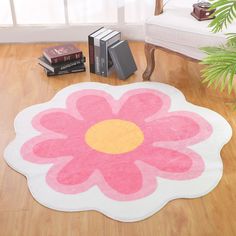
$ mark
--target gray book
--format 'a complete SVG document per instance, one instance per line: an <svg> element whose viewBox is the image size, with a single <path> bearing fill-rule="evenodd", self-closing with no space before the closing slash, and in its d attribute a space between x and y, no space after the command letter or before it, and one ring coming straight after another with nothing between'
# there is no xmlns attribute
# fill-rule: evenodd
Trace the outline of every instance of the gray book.
<svg viewBox="0 0 236 236"><path fill-rule="evenodd" d="M95 73L99 75L101 75L100 64L100 42L101 38L105 37L106 36L113 31L109 29L105 31L95 37L94 38L94 49L95 65Z"/></svg>
<svg viewBox="0 0 236 236"><path fill-rule="evenodd" d="M105 77L109 76L112 72L114 69L113 63L111 57L109 57L108 50L109 47L115 43L121 40L121 33L117 31L114 31L109 34L101 39L100 44L100 59L101 75Z"/></svg>
<svg viewBox="0 0 236 236"><path fill-rule="evenodd" d="M132 53L130 49L127 41L125 40L126 41L121 41L117 43L116 43L109 48L109 52L113 62L114 66L119 78L123 80L128 78L131 75L137 70L137 67L134 60Z"/></svg>

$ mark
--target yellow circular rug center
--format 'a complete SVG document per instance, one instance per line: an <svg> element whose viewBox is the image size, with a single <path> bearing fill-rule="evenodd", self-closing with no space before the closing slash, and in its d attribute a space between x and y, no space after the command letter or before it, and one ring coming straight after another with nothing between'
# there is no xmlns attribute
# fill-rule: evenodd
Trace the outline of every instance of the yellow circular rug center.
<svg viewBox="0 0 236 236"><path fill-rule="evenodd" d="M87 144L92 148L98 151L110 154L117 154L126 153L133 150L137 147L143 142L144 138L143 132L141 130L135 123L128 121L117 119L112 119L110 120L106 120L98 123L90 127L87 131L85 135L85 139Z"/></svg>

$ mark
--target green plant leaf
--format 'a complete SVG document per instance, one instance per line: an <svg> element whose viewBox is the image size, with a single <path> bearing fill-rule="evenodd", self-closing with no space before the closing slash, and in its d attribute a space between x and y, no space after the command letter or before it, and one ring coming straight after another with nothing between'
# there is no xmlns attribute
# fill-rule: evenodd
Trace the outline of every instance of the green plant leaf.
<svg viewBox="0 0 236 236"><path fill-rule="evenodd" d="M216 11L211 15L217 17L210 22L209 27L211 27L213 32L218 32L223 30L223 28L227 28L228 25L232 23L235 18L236 20L236 0L217 0L217 1L212 3L212 5L210 9L216 9Z"/></svg>
<svg viewBox="0 0 236 236"><path fill-rule="evenodd" d="M236 33L228 33L227 35L226 33L227 39L227 44L226 45L230 48L232 49L230 50L236 50Z"/></svg>
<svg viewBox="0 0 236 236"><path fill-rule="evenodd" d="M206 47L201 49L208 53L208 54L201 62L201 64L208 65L201 71L203 79L202 82L207 83L209 87L210 86L214 84L216 89L220 84L220 91L223 91L226 87L228 84L228 92L230 93L232 92L234 76L236 72L236 51L232 51L227 47Z"/></svg>

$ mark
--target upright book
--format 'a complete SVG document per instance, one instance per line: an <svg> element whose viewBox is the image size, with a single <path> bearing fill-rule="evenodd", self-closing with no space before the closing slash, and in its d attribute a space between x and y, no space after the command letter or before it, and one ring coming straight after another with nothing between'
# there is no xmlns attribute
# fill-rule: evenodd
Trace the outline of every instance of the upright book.
<svg viewBox="0 0 236 236"><path fill-rule="evenodd" d="M100 40L104 37L111 33L113 31L109 29L106 30L95 37L94 38L94 45L95 61L95 73L99 75L101 75L100 64Z"/></svg>
<svg viewBox="0 0 236 236"><path fill-rule="evenodd" d="M107 77L113 70L113 63L109 54L108 49L111 45L121 40L121 33L117 31L114 31L109 34L101 39L100 42L100 63L101 75L105 77Z"/></svg>
<svg viewBox="0 0 236 236"><path fill-rule="evenodd" d="M100 28L94 32L89 35L88 37L89 59L90 72L93 73L95 73L95 65L94 48L94 37L95 37L106 30L106 28L102 27Z"/></svg>
<svg viewBox="0 0 236 236"><path fill-rule="evenodd" d="M63 44L65 45L61 45L47 48L43 50L43 55L51 64L55 64L60 62L64 62L81 58L82 56L82 51L73 44Z"/></svg>
<svg viewBox="0 0 236 236"><path fill-rule="evenodd" d="M137 67L134 60L132 53L130 49L127 41L125 40L126 41L121 41L117 43L116 43L109 48L109 52L111 56L114 66L119 78L123 80L126 79L137 70Z"/></svg>

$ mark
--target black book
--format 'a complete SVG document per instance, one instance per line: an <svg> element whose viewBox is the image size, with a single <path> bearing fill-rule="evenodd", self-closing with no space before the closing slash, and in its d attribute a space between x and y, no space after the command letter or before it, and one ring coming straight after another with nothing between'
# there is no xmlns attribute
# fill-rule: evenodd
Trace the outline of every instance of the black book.
<svg viewBox="0 0 236 236"><path fill-rule="evenodd" d="M109 52L113 62L114 66L119 78L124 80L125 79L127 78L137 70L137 67L134 60L132 53L130 49L127 41L125 40L126 41L121 41L117 43L116 43L109 48Z"/></svg>
<svg viewBox="0 0 236 236"><path fill-rule="evenodd" d="M94 43L94 38L98 35L106 30L104 27L102 27L100 28L94 32L89 35L88 37L88 41L89 55L89 59L90 71L91 73L95 73L95 60Z"/></svg>
<svg viewBox="0 0 236 236"><path fill-rule="evenodd" d="M49 70L46 68L44 68L45 72L47 76L52 76L61 75L73 73L82 72L86 71L85 65L82 63L83 64L79 64L68 69L57 71L59 72L53 72Z"/></svg>
<svg viewBox="0 0 236 236"><path fill-rule="evenodd" d="M70 61L62 62L55 64L52 65L43 55L42 57L38 58L38 63L45 68L54 73L58 73L60 71L64 70L69 69L77 65L84 63L86 60L86 59L83 55L81 58L74 60Z"/></svg>

